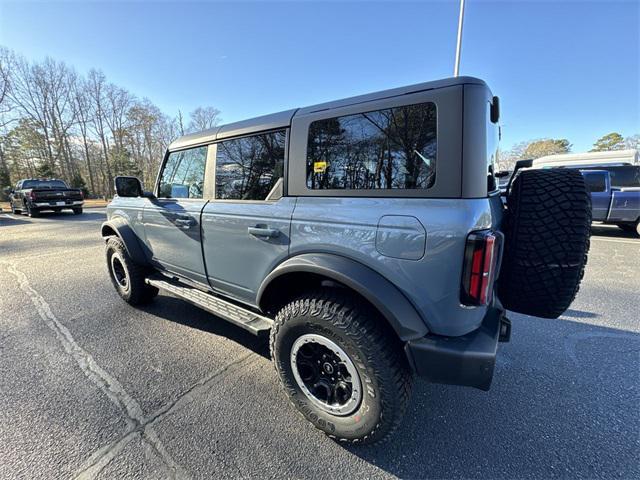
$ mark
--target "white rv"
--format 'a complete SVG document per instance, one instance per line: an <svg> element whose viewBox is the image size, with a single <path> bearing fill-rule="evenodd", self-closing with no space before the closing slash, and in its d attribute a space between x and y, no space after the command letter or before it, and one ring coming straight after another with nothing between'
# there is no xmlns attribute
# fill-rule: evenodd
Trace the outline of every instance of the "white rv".
<svg viewBox="0 0 640 480"><path fill-rule="evenodd" d="M581 153L560 154L541 157L533 160L533 168L552 167L568 167L609 166L636 165L640 164L638 150L632 149L627 150L605 151Z"/></svg>

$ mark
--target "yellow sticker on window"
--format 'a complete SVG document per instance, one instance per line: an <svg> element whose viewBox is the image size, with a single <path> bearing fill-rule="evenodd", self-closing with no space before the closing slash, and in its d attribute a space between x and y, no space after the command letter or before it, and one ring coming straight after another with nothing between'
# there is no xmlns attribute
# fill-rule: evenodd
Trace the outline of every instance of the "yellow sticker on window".
<svg viewBox="0 0 640 480"><path fill-rule="evenodd" d="M322 161L318 162L314 162L314 173L323 173L326 171L327 167L327 162L325 161Z"/></svg>

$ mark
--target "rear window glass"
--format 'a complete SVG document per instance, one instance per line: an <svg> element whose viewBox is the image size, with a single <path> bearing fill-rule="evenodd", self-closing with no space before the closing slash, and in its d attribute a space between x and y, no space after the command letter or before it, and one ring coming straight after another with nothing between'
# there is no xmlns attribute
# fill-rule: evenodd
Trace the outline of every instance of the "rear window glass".
<svg viewBox="0 0 640 480"><path fill-rule="evenodd" d="M430 102L314 121L310 124L307 148L307 187L311 189L427 189L435 183L437 146L436 117L436 105Z"/></svg>
<svg viewBox="0 0 640 480"><path fill-rule="evenodd" d="M22 189L47 188L52 189L63 188L68 188L64 181L60 180L28 180L23 182Z"/></svg>

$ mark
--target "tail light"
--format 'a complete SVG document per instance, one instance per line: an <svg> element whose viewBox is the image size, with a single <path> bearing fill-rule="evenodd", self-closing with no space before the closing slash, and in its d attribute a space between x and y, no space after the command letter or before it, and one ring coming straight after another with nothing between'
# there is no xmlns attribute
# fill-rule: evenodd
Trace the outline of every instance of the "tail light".
<svg viewBox="0 0 640 480"><path fill-rule="evenodd" d="M486 305L491 302L493 287L500 251L500 235L490 231L472 232L467 238L464 259L461 296L462 303L468 305Z"/></svg>
<svg viewBox="0 0 640 480"><path fill-rule="evenodd" d="M82 190L79 190L80 198L83 199L84 199L84 195Z"/></svg>
<svg viewBox="0 0 640 480"><path fill-rule="evenodd" d="M36 199L36 195L34 191L30 191L29 194L29 196L31 200L35 200Z"/></svg>

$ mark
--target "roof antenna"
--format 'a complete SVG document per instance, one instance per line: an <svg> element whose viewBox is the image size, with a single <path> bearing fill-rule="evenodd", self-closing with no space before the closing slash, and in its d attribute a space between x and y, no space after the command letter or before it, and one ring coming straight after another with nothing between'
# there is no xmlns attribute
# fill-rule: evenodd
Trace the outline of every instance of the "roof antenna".
<svg viewBox="0 0 640 480"><path fill-rule="evenodd" d="M454 77L459 77L460 50L461 52L462 35L463 25L464 12L465 0L460 0L460 8L458 25L457 42L455 62L454 71Z"/></svg>

